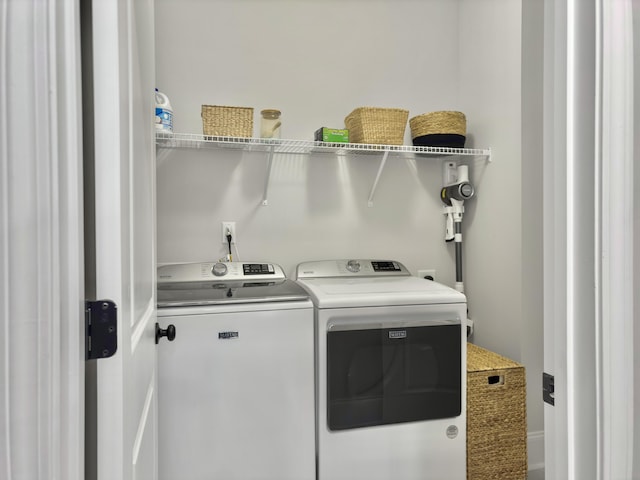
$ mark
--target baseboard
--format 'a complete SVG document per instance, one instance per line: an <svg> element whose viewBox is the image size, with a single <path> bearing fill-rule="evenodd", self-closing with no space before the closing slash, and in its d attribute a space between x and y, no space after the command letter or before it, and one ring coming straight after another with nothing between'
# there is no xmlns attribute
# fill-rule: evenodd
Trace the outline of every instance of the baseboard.
<svg viewBox="0 0 640 480"><path fill-rule="evenodd" d="M529 471L533 470L544 469L544 431L538 431L534 432L528 432L527 439L528 469Z"/></svg>

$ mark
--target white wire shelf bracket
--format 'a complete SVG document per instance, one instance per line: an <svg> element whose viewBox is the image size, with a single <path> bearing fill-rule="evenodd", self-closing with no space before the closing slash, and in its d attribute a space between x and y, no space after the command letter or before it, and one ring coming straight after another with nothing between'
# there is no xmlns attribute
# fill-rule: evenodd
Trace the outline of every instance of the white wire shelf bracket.
<svg viewBox="0 0 640 480"><path fill-rule="evenodd" d="M269 152L271 154L299 154L322 153L351 154L383 154L404 155L463 156L471 156L486 157L487 161L491 162L491 149L485 149L395 145L384 145L349 143L331 143L316 141L280 139L269 139L219 136L209 136L185 133L156 132L156 145L161 148L192 148L196 149L209 148L224 148L241 149L247 151Z"/></svg>
<svg viewBox="0 0 640 480"><path fill-rule="evenodd" d="M389 154L389 150L385 150L378 169L377 173L368 198L368 207L373 207L373 198L383 170L385 166Z"/></svg>

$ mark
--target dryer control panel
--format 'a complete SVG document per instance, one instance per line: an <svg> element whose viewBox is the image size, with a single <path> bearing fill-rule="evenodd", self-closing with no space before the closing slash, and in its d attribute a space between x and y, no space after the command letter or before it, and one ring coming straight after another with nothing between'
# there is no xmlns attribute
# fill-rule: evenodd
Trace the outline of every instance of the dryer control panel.
<svg viewBox="0 0 640 480"><path fill-rule="evenodd" d="M298 265L297 270L297 279L308 278L349 277L369 277L392 276L411 276L411 274L402 263L392 260L352 259L346 259L342 260L334 260L305 262Z"/></svg>

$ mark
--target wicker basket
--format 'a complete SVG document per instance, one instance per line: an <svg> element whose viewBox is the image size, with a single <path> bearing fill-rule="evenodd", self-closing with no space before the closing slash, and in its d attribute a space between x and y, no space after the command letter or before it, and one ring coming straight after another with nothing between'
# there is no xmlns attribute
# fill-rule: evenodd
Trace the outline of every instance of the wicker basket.
<svg viewBox="0 0 640 480"><path fill-rule="evenodd" d="M464 113L455 111L438 111L419 115L410 119L409 124L414 145L429 146L463 147L466 139L466 118Z"/></svg>
<svg viewBox="0 0 640 480"><path fill-rule="evenodd" d="M409 112L407 110L391 108L360 107L351 112L345 119L345 125L349 132L349 136L350 142L356 143L395 145L402 145L404 140L404 136Z"/></svg>
<svg viewBox="0 0 640 480"><path fill-rule="evenodd" d="M507 358L472 344L467 344L467 480L525 480L527 475L527 440L525 371L523 366Z"/></svg>
<svg viewBox="0 0 640 480"><path fill-rule="evenodd" d="M203 105L201 113L203 124L203 133L207 136L251 137L253 134L253 108L247 107L219 106Z"/></svg>

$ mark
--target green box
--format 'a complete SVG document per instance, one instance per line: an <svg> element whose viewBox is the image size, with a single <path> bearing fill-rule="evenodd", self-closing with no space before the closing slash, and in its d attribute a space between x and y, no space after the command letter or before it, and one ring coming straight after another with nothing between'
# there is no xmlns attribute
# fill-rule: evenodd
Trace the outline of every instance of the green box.
<svg viewBox="0 0 640 480"><path fill-rule="evenodd" d="M322 127L315 132L315 140L324 142L333 143L349 143L349 129L334 129Z"/></svg>

